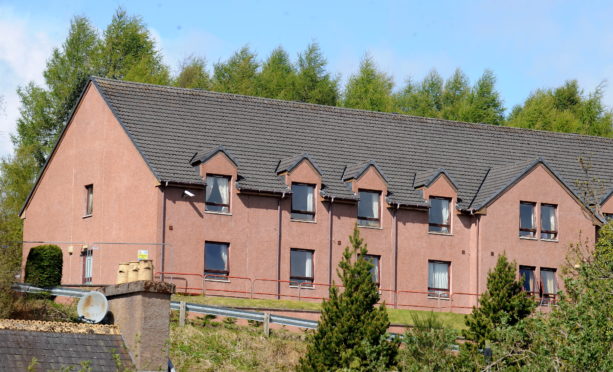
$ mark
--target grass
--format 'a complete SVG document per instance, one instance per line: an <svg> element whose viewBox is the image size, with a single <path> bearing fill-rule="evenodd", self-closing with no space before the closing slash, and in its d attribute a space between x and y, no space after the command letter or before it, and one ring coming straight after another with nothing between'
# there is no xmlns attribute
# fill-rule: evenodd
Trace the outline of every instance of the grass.
<svg viewBox="0 0 613 372"><path fill-rule="evenodd" d="M279 309L302 310L320 310L320 303L286 300L264 299L248 299L224 297L186 296L182 295L174 295L172 300L219 306L230 307L266 308ZM429 313L429 311L410 310L402 309L388 309L389 318L392 324L412 325L414 315ZM433 312L434 316L443 323L443 326L459 330L465 329L464 319L464 315L455 313L445 312ZM297 314L296 317L301 317Z"/></svg>
<svg viewBox="0 0 613 372"><path fill-rule="evenodd" d="M272 330L269 337L264 336L261 326L240 326L227 322L210 322L206 316L197 319L189 320L184 327L179 327L176 321L171 322L170 351L170 358L178 371L294 371L299 359L306 350L304 335L282 330Z"/></svg>

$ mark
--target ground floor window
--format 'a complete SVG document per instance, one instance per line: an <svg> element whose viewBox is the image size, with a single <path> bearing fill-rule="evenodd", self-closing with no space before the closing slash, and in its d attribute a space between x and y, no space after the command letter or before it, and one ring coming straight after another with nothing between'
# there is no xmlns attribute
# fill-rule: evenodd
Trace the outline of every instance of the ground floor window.
<svg viewBox="0 0 613 372"><path fill-rule="evenodd" d="M229 251L229 243L211 242L205 242L205 260L204 265L205 269L204 271L206 279L226 280L229 273L228 257Z"/></svg>
<svg viewBox="0 0 613 372"><path fill-rule="evenodd" d="M93 249L84 249L81 254L83 259L83 273L82 284L92 284L93 270Z"/></svg>
<svg viewBox="0 0 613 372"><path fill-rule="evenodd" d="M536 288L535 267L524 266L520 266L519 271L523 286L524 291L525 291L531 295L535 295L539 293Z"/></svg>
<svg viewBox="0 0 613 372"><path fill-rule="evenodd" d="M445 298L449 298L449 273L450 263L441 261L432 261L432 260L428 262L428 297Z"/></svg>
<svg viewBox="0 0 613 372"><path fill-rule="evenodd" d="M379 287L380 285L380 256L374 255L366 255L363 257L373 265L373 266L370 271L373 282Z"/></svg>
<svg viewBox="0 0 613 372"><path fill-rule="evenodd" d="M541 268L540 274L541 276L541 304L546 305L555 302L557 293L558 291L556 279L556 269L550 268Z"/></svg>
<svg viewBox="0 0 613 372"><path fill-rule="evenodd" d="M302 249L291 249L290 254L290 286L298 286L307 287L312 286L313 280L313 259L314 251Z"/></svg>

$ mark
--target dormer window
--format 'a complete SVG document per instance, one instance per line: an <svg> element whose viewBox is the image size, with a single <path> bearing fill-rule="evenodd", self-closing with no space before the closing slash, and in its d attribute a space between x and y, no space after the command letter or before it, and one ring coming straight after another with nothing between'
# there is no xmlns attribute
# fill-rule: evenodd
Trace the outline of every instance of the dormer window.
<svg viewBox="0 0 613 372"><path fill-rule="evenodd" d="M214 175L207 175L206 180L205 210L210 212L229 213L230 201L229 184L230 186L230 177Z"/></svg>
<svg viewBox="0 0 613 372"><path fill-rule="evenodd" d="M315 216L315 204L314 200L315 186L307 184L294 183L292 186L292 194L291 217L294 220L313 221Z"/></svg>
<svg viewBox="0 0 613 372"><path fill-rule="evenodd" d="M447 198L437 197L430 197L429 222L429 232L432 232L445 234L449 234L451 229L450 220L450 209L451 199Z"/></svg>
<svg viewBox="0 0 613 372"><path fill-rule="evenodd" d="M377 191L373 191L359 190L358 213L358 225L362 226L375 227L380 227L380 201L381 193Z"/></svg>

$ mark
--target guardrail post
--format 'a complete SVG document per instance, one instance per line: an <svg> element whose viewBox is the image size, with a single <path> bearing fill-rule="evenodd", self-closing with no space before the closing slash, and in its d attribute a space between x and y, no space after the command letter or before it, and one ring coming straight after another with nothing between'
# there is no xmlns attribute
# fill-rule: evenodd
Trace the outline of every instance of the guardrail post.
<svg viewBox="0 0 613 372"><path fill-rule="evenodd" d="M186 303L185 301L181 301L180 303L179 316L179 326L183 327L184 325L185 327L186 308Z"/></svg>
<svg viewBox="0 0 613 372"><path fill-rule="evenodd" d="M206 278L208 274L204 274L206 275L202 276L202 295L205 296L206 296Z"/></svg>
<svg viewBox="0 0 613 372"><path fill-rule="evenodd" d="M266 312L264 312L263 327L265 336L268 337L270 334L270 313Z"/></svg>

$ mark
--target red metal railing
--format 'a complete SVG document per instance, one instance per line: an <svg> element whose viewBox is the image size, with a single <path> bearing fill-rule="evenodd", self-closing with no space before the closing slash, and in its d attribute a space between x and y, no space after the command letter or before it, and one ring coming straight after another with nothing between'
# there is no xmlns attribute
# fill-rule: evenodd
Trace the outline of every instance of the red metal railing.
<svg viewBox="0 0 613 372"><path fill-rule="evenodd" d="M177 292L192 295L206 295L251 298L271 298L280 299L315 300L321 301L328 298L330 284L326 283L309 282L297 283L293 281L262 278L253 278L237 276L230 276L215 274L207 274L172 272L157 272L155 277L177 284ZM385 301L388 306L396 308L417 309L427 309L435 311L452 311L456 309L468 310L478 304L479 294L462 292L450 292L447 297L433 295L432 291L398 290L379 288L381 298L380 303ZM193 286L193 282L200 283L200 287ZM336 285L342 292L343 286Z"/></svg>

